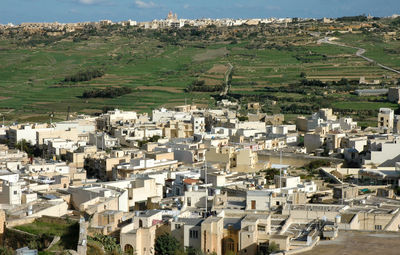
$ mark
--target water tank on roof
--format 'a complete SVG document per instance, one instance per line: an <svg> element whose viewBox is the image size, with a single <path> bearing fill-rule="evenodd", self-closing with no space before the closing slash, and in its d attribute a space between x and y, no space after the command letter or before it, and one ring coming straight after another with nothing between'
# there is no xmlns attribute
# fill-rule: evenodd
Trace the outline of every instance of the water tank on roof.
<svg viewBox="0 0 400 255"><path fill-rule="evenodd" d="M335 218L335 223L337 224L341 223L341 215L337 215Z"/></svg>
<svg viewBox="0 0 400 255"><path fill-rule="evenodd" d="M220 189L216 189L215 192L216 195L220 195L221 191Z"/></svg>
<svg viewBox="0 0 400 255"><path fill-rule="evenodd" d="M193 191L198 191L198 186L196 185L193 186Z"/></svg>
<svg viewBox="0 0 400 255"><path fill-rule="evenodd" d="M189 191L190 193L193 189L193 186L191 185L186 185L188 193Z"/></svg>
<svg viewBox="0 0 400 255"><path fill-rule="evenodd" d="M140 216L140 211L135 211L135 216L138 217Z"/></svg>
<svg viewBox="0 0 400 255"><path fill-rule="evenodd" d="M28 217L29 216L33 214L33 209L32 205L29 205L27 213Z"/></svg>

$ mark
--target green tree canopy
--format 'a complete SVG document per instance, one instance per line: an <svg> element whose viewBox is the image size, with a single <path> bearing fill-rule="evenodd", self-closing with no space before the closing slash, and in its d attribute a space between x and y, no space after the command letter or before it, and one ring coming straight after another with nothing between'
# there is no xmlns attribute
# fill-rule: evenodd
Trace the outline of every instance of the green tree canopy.
<svg viewBox="0 0 400 255"><path fill-rule="evenodd" d="M174 237L167 233L166 233L157 237L155 244L155 254L158 255L173 255L180 248L180 244L178 240Z"/></svg>

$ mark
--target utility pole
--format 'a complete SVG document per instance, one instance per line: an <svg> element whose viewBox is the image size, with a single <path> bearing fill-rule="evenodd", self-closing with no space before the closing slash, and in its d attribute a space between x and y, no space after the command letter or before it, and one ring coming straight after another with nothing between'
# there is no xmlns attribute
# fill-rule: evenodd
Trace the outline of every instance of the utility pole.
<svg viewBox="0 0 400 255"><path fill-rule="evenodd" d="M67 109L67 113L66 120L68 121L69 120L70 112L70 107L69 105Z"/></svg>
<svg viewBox="0 0 400 255"><path fill-rule="evenodd" d="M207 180L207 163L205 160L205 196L206 194L205 199L205 218L207 218L208 206L208 195Z"/></svg>
<svg viewBox="0 0 400 255"><path fill-rule="evenodd" d="M104 151L104 137L105 133L103 131L101 138L102 136L102 151Z"/></svg>
<svg viewBox="0 0 400 255"><path fill-rule="evenodd" d="M280 174L279 187L281 190L282 186L282 148L280 151Z"/></svg>

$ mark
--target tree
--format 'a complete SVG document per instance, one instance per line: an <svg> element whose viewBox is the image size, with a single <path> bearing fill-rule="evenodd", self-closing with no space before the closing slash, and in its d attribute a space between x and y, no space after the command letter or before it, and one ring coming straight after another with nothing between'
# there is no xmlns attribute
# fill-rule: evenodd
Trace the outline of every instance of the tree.
<svg viewBox="0 0 400 255"><path fill-rule="evenodd" d="M95 241L102 244L104 248L105 251L109 254L121 254L121 248L114 237L102 235L100 234L96 234L92 237L88 236L90 237L87 239Z"/></svg>
<svg viewBox="0 0 400 255"><path fill-rule="evenodd" d="M330 166L330 162L327 160L314 160L304 166L304 168L310 172L311 173L318 169L319 168L325 166Z"/></svg>
<svg viewBox="0 0 400 255"><path fill-rule="evenodd" d="M270 242L268 246L268 250L267 248L268 254L269 254L279 251L279 246L274 242Z"/></svg>
<svg viewBox="0 0 400 255"><path fill-rule="evenodd" d="M0 247L0 254L5 255L13 255L14 253L12 249L8 247L4 246L2 247Z"/></svg>
<svg viewBox="0 0 400 255"><path fill-rule="evenodd" d="M194 248L190 246L188 247L186 247L185 252L185 254L190 255L201 255L204 253L201 250Z"/></svg>
<svg viewBox="0 0 400 255"><path fill-rule="evenodd" d="M42 154L42 150L39 148L35 146L31 145L32 144L24 139L19 142L15 144L15 148L23 151L27 153L29 157L35 156L36 157L41 156Z"/></svg>
<svg viewBox="0 0 400 255"><path fill-rule="evenodd" d="M158 237L157 238L155 242L155 254L158 255L171 255L175 254L175 251L179 250L180 246L180 244L178 240L174 237L167 233L163 234Z"/></svg>

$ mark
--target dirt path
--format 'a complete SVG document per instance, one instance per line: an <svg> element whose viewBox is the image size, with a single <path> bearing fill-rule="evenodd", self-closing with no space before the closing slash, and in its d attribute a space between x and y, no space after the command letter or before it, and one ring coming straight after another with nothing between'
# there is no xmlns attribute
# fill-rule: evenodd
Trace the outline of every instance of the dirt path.
<svg viewBox="0 0 400 255"><path fill-rule="evenodd" d="M362 48L351 46L344 44L332 41L331 42L331 38L327 37L324 38L319 40L318 39L318 43L325 43L338 46L350 48L357 49L356 56L360 57L367 61L371 63L373 63L384 69L400 74L400 71L394 69L386 66L379 63L374 60L364 56L363 54L367 51L366 50Z"/></svg>

